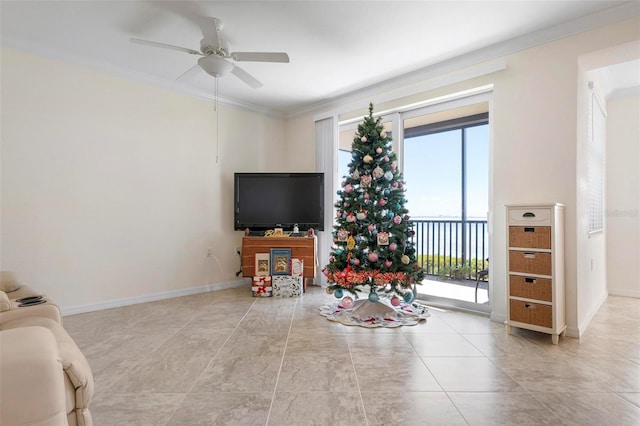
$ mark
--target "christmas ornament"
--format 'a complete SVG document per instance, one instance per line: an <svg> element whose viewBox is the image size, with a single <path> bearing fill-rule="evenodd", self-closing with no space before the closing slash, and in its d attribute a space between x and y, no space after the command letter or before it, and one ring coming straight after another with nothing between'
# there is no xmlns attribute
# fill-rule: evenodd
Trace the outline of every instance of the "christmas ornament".
<svg viewBox="0 0 640 426"><path fill-rule="evenodd" d="M369 193L364 193L364 198L365 200L369 200L370 196Z"/></svg>
<svg viewBox="0 0 640 426"><path fill-rule="evenodd" d="M344 251L343 250L338 248L339 249L335 249L337 250L335 251L337 255L341 255Z"/></svg>
<svg viewBox="0 0 640 426"><path fill-rule="evenodd" d="M352 251L355 246L355 238L354 240L353 236L349 236L347 240L347 248Z"/></svg>
<svg viewBox="0 0 640 426"><path fill-rule="evenodd" d="M371 224L369 224L367 228L371 233L375 228L375 225Z"/></svg>
<svg viewBox="0 0 640 426"><path fill-rule="evenodd" d="M389 248L391 251L395 251L397 249L397 245L395 243L391 243L389 246Z"/></svg>
<svg viewBox="0 0 640 426"><path fill-rule="evenodd" d="M349 232L345 229L340 229L337 233L337 237L338 241L347 241L347 239L349 236Z"/></svg>
<svg viewBox="0 0 640 426"><path fill-rule="evenodd" d="M361 142L366 143L367 141L367 140L366 136L362 136L361 138Z"/></svg>
<svg viewBox="0 0 640 426"><path fill-rule="evenodd" d="M333 292L333 291L330 287L326 287L325 290L327 294L332 294ZM326 275L327 270L325 269L324 268L323 272Z"/></svg>
<svg viewBox="0 0 640 426"><path fill-rule="evenodd" d="M386 138L387 134L385 130L383 130L380 134L380 135L382 138Z"/></svg>
<svg viewBox="0 0 640 426"><path fill-rule="evenodd" d="M341 299L343 296L343 290L339 288L335 290L334 295L337 299Z"/></svg>
<svg viewBox="0 0 640 426"><path fill-rule="evenodd" d="M341 304L343 307L348 309L353 307L354 305L354 300L350 297L348 296L343 298Z"/></svg>
<svg viewBox="0 0 640 426"><path fill-rule="evenodd" d="M403 299L406 303L410 303L414 300L414 296L413 292L409 290L404 294Z"/></svg>
<svg viewBox="0 0 640 426"><path fill-rule="evenodd" d="M363 162L367 164L371 163L373 161L373 157L368 154L363 157Z"/></svg>
<svg viewBox="0 0 640 426"><path fill-rule="evenodd" d="M408 265L410 261L410 260L409 256L405 255L404 254L401 258L401 262L406 265Z"/></svg>
<svg viewBox="0 0 640 426"><path fill-rule="evenodd" d="M384 174L384 173L383 169L378 166L372 171L373 178L377 179L381 178Z"/></svg>
<svg viewBox="0 0 640 426"><path fill-rule="evenodd" d="M398 186L398 182L393 182L392 185L393 188L397 188Z"/></svg>
<svg viewBox="0 0 640 426"><path fill-rule="evenodd" d="M371 186L371 180L372 180L371 176L367 175L365 175L361 177L360 185L364 188L367 188Z"/></svg>
<svg viewBox="0 0 640 426"><path fill-rule="evenodd" d="M398 215L396 215L395 217L394 215L393 222L396 224L400 224L402 222L402 218ZM398 207L400 206L396 206L396 209L400 208Z"/></svg>
<svg viewBox="0 0 640 426"><path fill-rule="evenodd" d="M359 220L365 220L367 216L366 212L365 211L361 211L356 214L356 218Z"/></svg>
<svg viewBox="0 0 640 426"><path fill-rule="evenodd" d="M371 302L378 302L379 298L378 294L374 292L371 292L368 297L368 300Z"/></svg>
<svg viewBox="0 0 640 426"><path fill-rule="evenodd" d="M368 260L373 263L377 262L378 260L378 254L375 252L370 252L368 255Z"/></svg>
<svg viewBox="0 0 640 426"><path fill-rule="evenodd" d="M329 260L331 263L335 262L335 258L333 256L329 258Z"/></svg>
<svg viewBox="0 0 640 426"><path fill-rule="evenodd" d="M382 207L384 207L386 205L386 201L384 199L380 199L382 200L379 200L378 204Z"/></svg>
<svg viewBox="0 0 640 426"><path fill-rule="evenodd" d="M356 267L357 266L360 264L360 260L358 258L354 258L356 259L353 259L353 263Z"/></svg>
<svg viewBox="0 0 640 426"><path fill-rule="evenodd" d="M397 166L396 163L397 162L392 162L390 166L392 170L395 170Z"/></svg>
<svg viewBox="0 0 640 426"><path fill-rule="evenodd" d="M343 187L345 193L351 193L353 190L353 186L350 184L348 184L344 186L344 189Z"/></svg>
<svg viewBox="0 0 640 426"><path fill-rule="evenodd" d="M376 150L377 155L378 154L381 154L382 152L382 148L378 147Z"/></svg>
<svg viewBox="0 0 640 426"><path fill-rule="evenodd" d="M384 178L389 181L393 179L393 173L390 171L388 171L384 173ZM394 183L396 183L395 181Z"/></svg>
<svg viewBox="0 0 640 426"><path fill-rule="evenodd" d="M354 213L349 213L346 218L347 222L353 223L354 221L355 223L356 217L352 214Z"/></svg>
<svg viewBox="0 0 640 426"><path fill-rule="evenodd" d="M360 174L358 170L355 170L352 175L352 179L357 180L360 178Z"/></svg>
<svg viewBox="0 0 640 426"><path fill-rule="evenodd" d="M382 159L386 162L389 162L390 160L391 159L387 156L386 156Z"/></svg>
<svg viewBox="0 0 640 426"><path fill-rule="evenodd" d="M385 266L386 268L390 268L392 266L392 262L390 260L386 260L385 262Z"/></svg>
<svg viewBox="0 0 640 426"><path fill-rule="evenodd" d="M400 298L398 296L394 295L391 299L390 301L393 307L394 306L399 306L400 302Z"/></svg>

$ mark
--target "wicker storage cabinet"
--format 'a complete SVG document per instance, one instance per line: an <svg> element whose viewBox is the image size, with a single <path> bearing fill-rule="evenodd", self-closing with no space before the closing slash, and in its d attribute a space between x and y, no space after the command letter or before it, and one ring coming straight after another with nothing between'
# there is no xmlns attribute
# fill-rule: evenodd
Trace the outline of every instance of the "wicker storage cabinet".
<svg viewBox="0 0 640 426"><path fill-rule="evenodd" d="M508 276L509 280L508 293L507 332L511 333L512 326L551 334L553 344L557 344L560 336L566 331L565 308L564 269L564 205L557 204L507 205L507 226Z"/></svg>

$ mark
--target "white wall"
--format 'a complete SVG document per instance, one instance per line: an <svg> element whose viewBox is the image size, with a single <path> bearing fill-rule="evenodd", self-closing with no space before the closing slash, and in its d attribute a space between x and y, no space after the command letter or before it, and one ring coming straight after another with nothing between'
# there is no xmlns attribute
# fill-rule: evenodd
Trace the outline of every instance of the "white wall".
<svg viewBox="0 0 640 426"><path fill-rule="evenodd" d="M171 294L196 288L223 286L235 282L240 262L234 252L241 240L241 233L233 231L233 172L285 169L285 121L225 105L219 107L219 159L216 163L216 133L213 103L63 63L5 49L1 51L2 68L1 125L1 269L14 272L19 280L53 297L67 312L80 311L152 295ZM208 247L214 256L206 256Z"/></svg>
<svg viewBox="0 0 640 426"><path fill-rule="evenodd" d="M490 288L491 296L492 318L498 321L506 320L506 240L504 204L558 202L565 204L566 276L566 310L569 335L580 336L579 327L595 304L592 300L583 301L586 306L578 306L583 284L578 280L577 225L585 220L587 211L577 210L577 146L578 58L589 52L640 39L640 19L634 18L622 22L521 51L501 58L508 65L506 70L423 92L385 103L377 103L377 99L390 99L390 93L376 93L359 101L360 110L352 114L355 102L351 100L343 108L337 107L337 111L324 110L291 119L287 123L287 129L295 128L296 132L310 134L313 123L313 116L335 112L352 116L363 115L369 102L373 101L377 111L394 106L405 105L488 84L493 84L493 114L491 118L493 133L493 174L492 201L490 214L493 233L491 256L492 271ZM316 147L309 143L304 155L312 155Z"/></svg>
<svg viewBox="0 0 640 426"><path fill-rule="evenodd" d="M607 102L607 148L606 155L608 162L612 167L607 167L606 188L607 197L606 208L606 222L607 278L609 295L640 297L640 224L640 97L636 95L611 100Z"/></svg>

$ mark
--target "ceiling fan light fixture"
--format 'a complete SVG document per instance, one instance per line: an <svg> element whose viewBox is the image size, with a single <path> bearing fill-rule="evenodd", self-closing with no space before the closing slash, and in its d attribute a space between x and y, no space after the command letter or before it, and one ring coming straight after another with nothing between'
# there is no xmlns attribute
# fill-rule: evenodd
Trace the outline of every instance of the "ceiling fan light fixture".
<svg viewBox="0 0 640 426"><path fill-rule="evenodd" d="M218 56L214 55L209 55L211 56L206 56L199 59L198 63L203 70L207 73L215 77L219 77L223 76L228 73L233 69L234 65L222 58Z"/></svg>

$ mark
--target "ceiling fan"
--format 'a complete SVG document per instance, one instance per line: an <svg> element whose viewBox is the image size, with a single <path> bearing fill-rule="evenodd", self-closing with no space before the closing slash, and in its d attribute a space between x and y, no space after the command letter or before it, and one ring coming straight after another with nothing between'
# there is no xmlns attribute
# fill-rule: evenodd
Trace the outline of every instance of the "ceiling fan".
<svg viewBox="0 0 640 426"><path fill-rule="evenodd" d="M281 52L230 52L230 46L219 34L223 27L222 21L216 18L208 17L198 17L197 20L203 34L203 38L200 42L200 51L196 50L158 42L134 38L129 38L132 43L140 44L175 50L198 56L202 56L198 60L196 65L182 74L179 78L188 73L193 69L201 68L210 75L217 78L230 73L234 75L251 87L256 88L262 87L262 83L231 61L243 61L289 63L289 57L287 53Z"/></svg>

